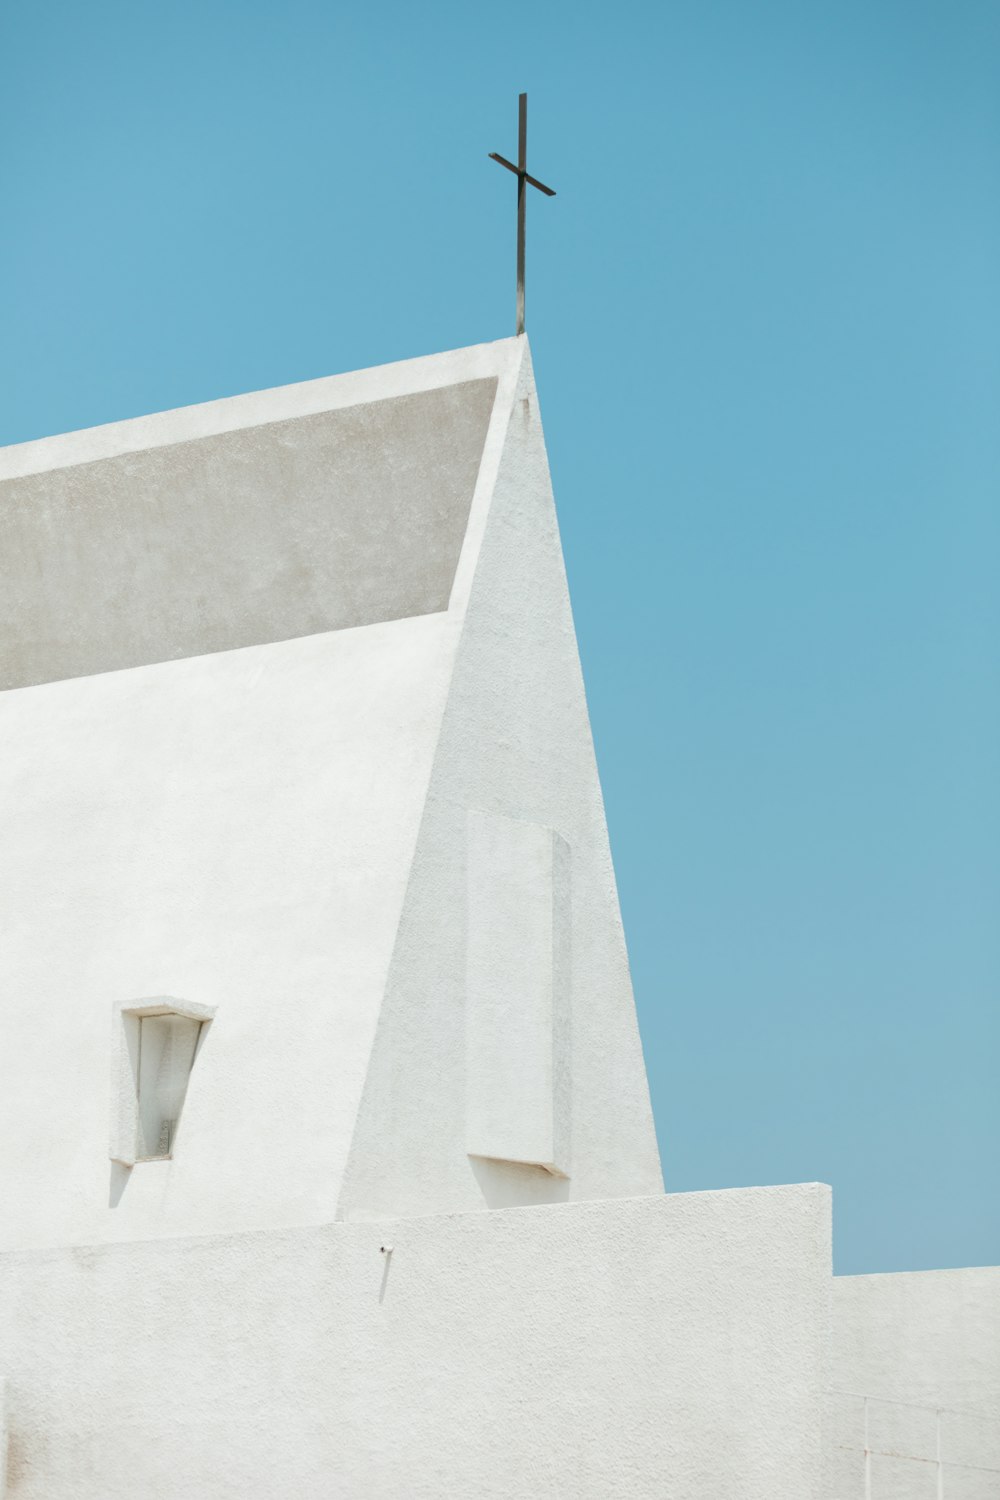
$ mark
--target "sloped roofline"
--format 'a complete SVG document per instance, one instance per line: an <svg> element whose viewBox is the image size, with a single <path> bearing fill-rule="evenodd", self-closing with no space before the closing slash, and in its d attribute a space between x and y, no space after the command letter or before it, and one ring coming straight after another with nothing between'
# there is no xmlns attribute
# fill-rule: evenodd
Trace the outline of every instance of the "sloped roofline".
<svg viewBox="0 0 1000 1500"><path fill-rule="evenodd" d="M511 415L531 358L522 337L149 415L0 450L0 527L2 542L0 687L6 690L442 611L462 612L469 593Z"/></svg>
<svg viewBox="0 0 1000 1500"><path fill-rule="evenodd" d="M435 354L210 401L11 445L0 448L0 481L6 480L271 423L436 389L476 379L508 376L516 373L526 339L513 337Z"/></svg>

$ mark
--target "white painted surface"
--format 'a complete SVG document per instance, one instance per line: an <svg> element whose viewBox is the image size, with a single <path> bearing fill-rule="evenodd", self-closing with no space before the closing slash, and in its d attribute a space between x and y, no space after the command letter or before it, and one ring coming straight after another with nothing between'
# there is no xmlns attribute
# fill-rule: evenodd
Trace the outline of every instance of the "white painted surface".
<svg viewBox="0 0 1000 1500"><path fill-rule="evenodd" d="M971 1268L958 1270L838 1277L833 1282L833 1331L831 1365L829 1494L832 1500L917 1500L922 1495L949 1500L1000 1500L1000 1268Z"/></svg>
<svg viewBox="0 0 1000 1500"><path fill-rule="evenodd" d="M520 341L512 337L483 344L225 398L0 448L0 481L8 480L213 436L443 388L471 380L503 378L508 365L520 358Z"/></svg>
<svg viewBox="0 0 1000 1500"><path fill-rule="evenodd" d="M0 1325L12 1370L10 1500L294 1500L572 1497L576 1500L819 1500L819 1426L829 1282L829 1194L809 1186L680 1196L416 1219L384 1225L332 1225L231 1236L11 1254L0 1258Z"/></svg>
<svg viewBox="0 0 1000 1500"><path fill-rule="evenodd" d="M938 1402L967 1410L1000 1411L1000 1267L983 1267L936 1271L836 1277L834 1281L834 1331L832 1379L837 1388L862 1390L886 1397L925 1404Z"/></svg>
<svg viewBox="0 0 1000 1500"><path fill-rule="evenodd" d="M806 1500L824 1494L857 1500L857 1411L832 1408L827 1387L868 1392L868 1498L914 1497L938 1463L922 1408L954 1405L946 1500L986 1500L981 1423L1000 1407L997 1271L839 1281L831 1371L828 1192L812 1187L654 1198L662 1183L528 345L510 341L57 438L0 453L0 478L13 482L155 451L159 472L184 489L183 445L229 434L249 453L266 424L293 445L304 421L359 407L358 432L382 431L363 408L488 379L498 387L457 540L451 501L411 556L421 615L336 630L340 562L369 555L347 526L340 558L321 578L318 632L0 693L0 910L4 1045L0 1052L0 1243L17 1248L0 1258L0 1377L8 1377L15 1500L262 1496L675 1496L679 1500ZM172 1160L107 1167L107 1122L121 1136L122 1048L108 1014L161 994L214 1019L201 1043ZM469 1004L502 996L502 971L516 966L507 1051L479 1033ZM277 636L302 628L291 576L252 618ZM528 831L528 847L469 849L469 817ZM509 902L485 879L507 864ZM528 1064L505 1098L496 1091L521 1058ZM487 1156L469 1156L471 1121Z"/></svg>
<svg viewBox="0 0 1000 1500"><path fill-rule="evenodd" d="M192 515L187 449L222 433L254 453L260 434L291 447L324 410L354 413L357 432L385 442L384 404L497 382L445 611L41 684L0 694L0 832L6 939L0 958L6 1045L0 1055L0 1130L9 1147L0 1160L0 1244L23 1245L88 1242L658 1191L661 1178L537 406L524 339L49 440L0 455L0 476L56 484L67 474L153 452L182 518ZM469 1159L465 1135L466 815L472 807L548 826L564 842L573 909L556 1006L552 1091L561 1134L554 1151L569 1176ZM158 992L219 1010L193 1070L173 1160L110 1168L98 1142L121 1124L117 1083L108 1093L110 1008ZM367 553L338 509L339 450L330 452L331 525L362 576ZM437 568L433 529L409 561L418 580ZM296 595L290 580L269 602L280 635ZM365 453L348 444L352 484ZM279 549L281 528L254 542ZM421 503L434 505L431 467ZM316 453L307 443L314 501ZM240 590L228 596L240 623Z"/></svg>
<svg viewBox="0 0 1000 1500"><path fill-rule="evenodd" d="M358 1218L424 1213L427 1204L465 1209L645 1194L663 1189L599 783L530 360L522 340L523 358L508 405L505 436L489 510L485 518L404 908L339 1207L341 1217ZM466 821L469 808L551 828L569 850L570 932L564 935L570 979L569 1015L554 1054L570 1061L555 1073L556 1119L571 1116L568 1157L559 1150L563 1179L531 1166L469 1158L465 1151L466 1079ZM474 504L470 531L482 514Z"/></svg>
<svg viewBox="0 0 1000 1500"><path fill-rule="evenodd" d="M1 905L5 930L0 959L5 1034L0 1056L0 1236L5 1244L48 1244L300 1222L333 1217L406 886L452 660L455 629L442 614L0 694ZM109 1171L107 1156L112 1005L160 993L218 1008L186 1093L182 1141L172 1161Z"/></svg>
<svg viewBox="0 0 1000 1500"><path fill-rule="evenodd" d="M7 1493L8 1455L7 1395L7 1381L0 1376L0 1500L5 1500Z"/></svg>
<svg viewBox="0 0 1000 1500"><path fill-rule="evenodd" d="M254 427L0 482L0 686L9 688L435 612L447 608L497 385L494 377Z"/></svg>
<svg viewBox="0 0 1000 1500"><path fill-rule="evenodd" d="M472 809L468 816L466 1014L466 1144L469 1154L561 1171L569 1164L567 1120L557 1120L556 1072L569 1069L567 1025L557 1026L557 997L568 990L570 953L558 936L569 920L568 869L571 857L563 841L547 827ZM565 1090L558 1097L560 1117L568 1112ZM563 1056L556 1057L557 1039Z"/></svg>

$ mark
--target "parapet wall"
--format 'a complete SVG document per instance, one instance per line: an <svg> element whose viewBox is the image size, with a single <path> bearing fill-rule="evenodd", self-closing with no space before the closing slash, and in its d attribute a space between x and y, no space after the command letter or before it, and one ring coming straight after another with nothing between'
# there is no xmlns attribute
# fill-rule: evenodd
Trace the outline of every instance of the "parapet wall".
<svg viewBox="0 0 1000 1500"><path fill-rule="evenodd" d="M996 1500L1000 1495L1000 1267L985 1267L925 1272L836 1277L833 1283L833 1331L829 1409L830 1463L828 1493L832 1500L941 1500Z"/></svg>
<svg viewBox="0 0 1000 1500"><path fill-rule="evenodd" d="M830 1262L828 1189L811 1185L548 1206L437 1217L7 1254L0 1258L0 1347L8 1384L9 1500L323 1500L441 1500L441 1496L655 1500L814 1500L821 1492L820 1408L825 1375Z"/></svg>

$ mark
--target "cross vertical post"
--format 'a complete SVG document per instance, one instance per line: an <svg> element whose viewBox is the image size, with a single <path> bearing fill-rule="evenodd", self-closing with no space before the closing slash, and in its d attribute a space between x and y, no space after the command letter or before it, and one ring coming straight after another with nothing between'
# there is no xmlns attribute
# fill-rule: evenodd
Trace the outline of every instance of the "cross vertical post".
<svg viewBox="0 0 1000 1500"><path fill-rule="evenodd" d="M525 329L525 271L526 185L530 184L548 196L555 196L555 191L529 174L527 170L527 93L520 93L519 98L518 157L516 165L497 153L489 153L490 157L516 175L518 179L517 230L516 334L521 335Z"/></svg>
<svg viewBox="0 0 1000 1500"><path fill-rule="evenodd" d="M526 180L527 128L527 93L520 93L519 99L517 249L516 334L523 334L525 326L525 246L526 224Z"/></svg>

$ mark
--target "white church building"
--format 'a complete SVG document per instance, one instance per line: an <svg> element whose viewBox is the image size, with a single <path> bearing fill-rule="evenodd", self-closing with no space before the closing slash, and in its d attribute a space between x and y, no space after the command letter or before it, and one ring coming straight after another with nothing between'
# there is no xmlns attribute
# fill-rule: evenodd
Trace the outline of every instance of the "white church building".
<svg viewBox="0 0 1000 1500"><path fill-rule="evenodd" d="M817 1184L665 1195L528 345L521 337L27 443L0 451L0 1491L10 1500L340 1500L984 1500L1000 1498L1000 1272L993 1269L833 1278L830 1190Z"/></svg>

